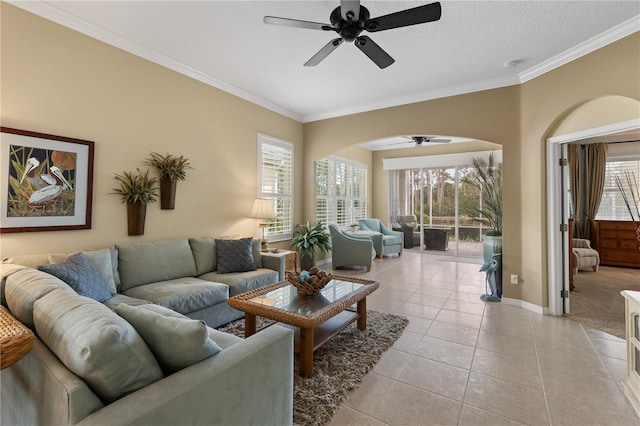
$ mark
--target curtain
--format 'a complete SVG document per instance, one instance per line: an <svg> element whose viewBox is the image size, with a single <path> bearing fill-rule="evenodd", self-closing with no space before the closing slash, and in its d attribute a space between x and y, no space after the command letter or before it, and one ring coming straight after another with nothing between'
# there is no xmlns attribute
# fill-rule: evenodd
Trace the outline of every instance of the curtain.
<svg viewBox="0 0 640 426"><path fill-rule="evenodd" d="M585 178L584 183L585 187L584 194L582 219L580 225L583 238L590 238L590 224L591 220L595 219L601 200L603 192L606 169L606 162L608 145L604 143L585 144L584 151L584 174Z"/></svg>
<svg viewBox="0 0 640 426"><path fill-rule="evenodd" d="M574 233L573 237L578 238L582 238L581 233L580 221L579 220L581 212L581 206L582 200L580 186L580 164L579 155L581 146L578 144L570 144L568 147L568 159L570 170L570 189L571 201L573 209L570 216L574 218Z"/></svg>

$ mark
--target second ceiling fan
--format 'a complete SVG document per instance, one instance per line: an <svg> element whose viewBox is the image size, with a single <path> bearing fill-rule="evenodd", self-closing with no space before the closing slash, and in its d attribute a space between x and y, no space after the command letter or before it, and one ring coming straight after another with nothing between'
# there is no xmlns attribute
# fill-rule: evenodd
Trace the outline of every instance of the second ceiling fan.
<svg viewBox="0 0 640 426"><path fill-rule="evenodd" d="M451 139L432 137L434 136L402 136L409 140L402 142L393 143L390 145L405 145L409 143L413 143L415 148L421 146L428 144L438 144L447 143L451 142Z"/></svg>
<svg viewBox="0 0 640 426"><path fill-rule="evenodd" d="M375 63L382 69L394 63L394 59L370 38L364 35L360 35L363 31L374 32L435 21L439 20L441 16L441 4L437 2L385 15L375 18L371 18L368 9L360 5L360 1L341 0L339 7L333 10L330 16L331 25L327 24L270 16L264 16L264 22L268 24L326 31L334 31L340 35L328 43L303 65L308 66L316 66L345 41L352 42Z"/></svg>

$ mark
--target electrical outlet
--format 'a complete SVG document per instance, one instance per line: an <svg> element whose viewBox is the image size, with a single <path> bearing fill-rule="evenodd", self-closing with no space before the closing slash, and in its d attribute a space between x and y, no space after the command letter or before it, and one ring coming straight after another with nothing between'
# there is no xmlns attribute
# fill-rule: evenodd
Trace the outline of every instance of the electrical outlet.
<svg viewBox="0 0 640 426"><path fill-rule="evenodd" d="M518 275L514 274L511 274L511 281L510 279L511 284L518 284L519 280L518 282Z"/></svg>

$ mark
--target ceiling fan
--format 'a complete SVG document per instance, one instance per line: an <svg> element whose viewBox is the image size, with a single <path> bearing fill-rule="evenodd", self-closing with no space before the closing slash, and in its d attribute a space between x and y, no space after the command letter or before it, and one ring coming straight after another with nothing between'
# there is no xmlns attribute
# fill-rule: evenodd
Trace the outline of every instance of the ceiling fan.
<svg viewBox="0 0 640 426"><path fill-rule="evenodd" d="M382 69L394 63L394 59L371 39L365 35L360 35L363 31L374 32L435 21L439 20L441 16L441 4L437 2L385 15L375 18L371 18L368 9L360 5L360 0L341 0L340 6L334 9L330 16L331 25L327 24L270 16L264 16L264 23L268 24L326 31L334 31L341 36L330 41L303 65L308 66L316 66L345 41L352 42L377 65Z"/></svg>
<svg viewBox="0 0 640 426"><path fill-rule="evenodd" d="M421 145L426 144L430 144L447 143L451 142L451 139L439 138L427 136L403 136L410 141L404 142L399 142L391 144L392 145L406 144L412 142L413 142L415 147L423 146Z"/></svg>

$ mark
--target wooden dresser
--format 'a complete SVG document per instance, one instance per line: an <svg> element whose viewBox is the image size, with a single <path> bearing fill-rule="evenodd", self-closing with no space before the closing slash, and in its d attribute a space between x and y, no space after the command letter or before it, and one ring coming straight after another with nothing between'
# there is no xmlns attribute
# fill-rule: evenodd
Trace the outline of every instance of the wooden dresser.
<svg viewBox="0 0 640 426"><path fill-rule="evenodd" d="M599 252L601 265L622 266L640 268L640 249L635 228L631 221L605 221L599 220L591 222L591 234L592 246Z"/></svg>

